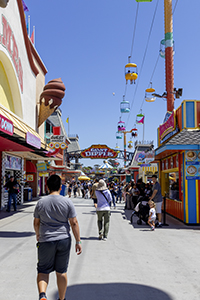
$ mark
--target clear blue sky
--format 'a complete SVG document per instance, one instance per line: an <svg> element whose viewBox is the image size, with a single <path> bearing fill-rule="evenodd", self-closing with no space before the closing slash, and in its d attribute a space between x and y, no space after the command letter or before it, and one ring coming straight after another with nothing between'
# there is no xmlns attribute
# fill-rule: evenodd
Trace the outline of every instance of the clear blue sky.
<svg viewBox="0 0 200 300"><path fill-rule="evenodd" d="M154 140L155 148L157 147L157 128L163 121L166 111L166 101L157 98L154 103L148 103L144 101L145 90L149 85L159 52L160 42L164 37L164 0L159 0L158 6L143 67L141 71L142 63L153 17L158 0L154 0L150 3L140 3L136 26L134 28L137 4L136 0L103 0L99 1L93 0L60 0L56 1L48 0L25 0L31 19L31 29L34 25L36 29L36 48L48 70L46 77L46 82L60 76L67 89L61 107L63 120L68 133L67 117L69 117L70 133L79 135L79 143L82 150L93 144L105 144L114 149L117 142L116 138L117 124L121 115L120 106L125 90L124 67L128 60L128 56L132 54L132 61L138 65L138 79L135 85L128 84L126 91L126 98L130 103L132 108L129 115L125 114L121 119L126 122L126 130L131 130L135 123L137 113L141 110L145 115L145 140ZM200 0L173 0L173 9L177 3L173 18L173 29L175 45L174 66L174 84L176 88L183 88L183 97L175 101L175 108L179 107L183 99L200 99L199 80L200 61L199 46L200 18L199 20ZM157 93L162 94L165 90L165 67L164 60L160 56L152 81ZM97 163L101 164L103 160L80 160L87 166ZM137 125L139 135L137 139L142 141L143 135L143 125ZM133 52L131 53L131 45L135 28L135 34ZM118 140L118 144L123 150L123 142ZM131 135L126 135L128 141Z"/></svg>

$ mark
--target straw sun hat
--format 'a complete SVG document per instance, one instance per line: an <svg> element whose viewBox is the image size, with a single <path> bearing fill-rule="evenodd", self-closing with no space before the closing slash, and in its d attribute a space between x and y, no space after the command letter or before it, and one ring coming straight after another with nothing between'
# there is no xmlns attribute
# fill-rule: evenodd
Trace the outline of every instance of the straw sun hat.
<svg viewBox="0 0 200 300"><path fill-rule="evenodd" d="M97 186L97 190L102 191L107 189L107 186L104 180L102 179L100 179Z"/></svg>

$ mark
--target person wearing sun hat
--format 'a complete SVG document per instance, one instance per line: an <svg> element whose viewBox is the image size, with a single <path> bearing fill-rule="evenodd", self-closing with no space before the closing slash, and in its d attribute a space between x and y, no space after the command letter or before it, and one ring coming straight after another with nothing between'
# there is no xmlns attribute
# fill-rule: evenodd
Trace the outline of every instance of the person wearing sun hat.
<svg viewBox="0 0 200 300"><path fill-rule="evenodd" d="M112 199L112 196L110 192L107 187L106 182L102 179L100 179L97 186L95 193L96 193L97 201L97 209L96 207L97 215L97 221L99 233L99 240L103 240L106 241L108 236L109 227L110 219L110 207Z"/></svg>

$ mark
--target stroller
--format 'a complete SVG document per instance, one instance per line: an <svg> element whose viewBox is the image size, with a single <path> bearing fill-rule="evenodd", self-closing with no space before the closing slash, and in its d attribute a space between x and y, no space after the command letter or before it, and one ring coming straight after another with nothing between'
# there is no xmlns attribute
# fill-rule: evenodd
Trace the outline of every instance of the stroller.
<svg viewBox="0 0 200 300"><path fill-rule="evenodd" d="M146 223L146 225L148 220L149 214L149 207L148 202L144 201L144 197L139 197L138 199L138 203L134 209L133 213L131 215L131 219L130 217L131 224L133 220L133 216L136 215L137 215L139 219L137 220L137 224L140 225L142 225L142 221Z"/></svg>

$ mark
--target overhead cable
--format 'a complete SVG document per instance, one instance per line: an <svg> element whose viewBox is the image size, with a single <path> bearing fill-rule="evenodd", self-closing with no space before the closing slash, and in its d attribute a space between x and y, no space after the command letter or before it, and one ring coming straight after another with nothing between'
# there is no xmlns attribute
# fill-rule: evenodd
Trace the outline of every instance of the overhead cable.
<svg viewBox="0 0 200 300"><path fill-rule="evenodd" d="M157 0L157 2L154 13L153 18L151 24L149 33L146 46L142 62L140 72L140 76L138 78L137 83L134 94L133 99L131 105L130 109L131 108L132 109L134 103L135 97L137 91L138 85L140 80L143 67L146 56L146 55L148 48L149 43L151 34L153 27L154 22L157 10L159 0ZM127 125L130 117L130 113L127 120Z"/></svg>

